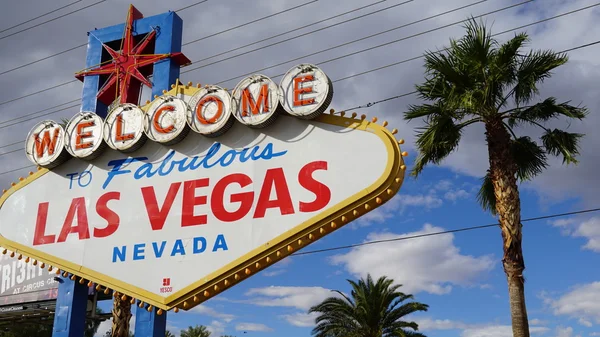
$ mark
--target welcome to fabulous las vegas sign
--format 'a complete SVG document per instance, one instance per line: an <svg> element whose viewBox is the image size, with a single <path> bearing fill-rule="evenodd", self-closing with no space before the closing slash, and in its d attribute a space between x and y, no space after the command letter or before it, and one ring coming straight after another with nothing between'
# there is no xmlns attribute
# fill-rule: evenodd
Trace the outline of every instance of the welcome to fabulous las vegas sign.
<svg viewBox="0 0 600 337"><path fill-rule="evenodd" d="M396 194L403 181L405 167L395 132L364 117L325 114L333 95L332 83L323 70L313 64L301 64L290 69L278 84L260 73L244 78L231 92L221 87L173 83L170 90L143 106L129 103L114 104L104 119L92 112L79 112L64 127L53 121L42 121L33 127L26 140L26 156L40 168L15 184L0 197L0 242L6 254L25 259L101 289L109 290L161 310L189 309L242 281L382 205Z"/></svg>

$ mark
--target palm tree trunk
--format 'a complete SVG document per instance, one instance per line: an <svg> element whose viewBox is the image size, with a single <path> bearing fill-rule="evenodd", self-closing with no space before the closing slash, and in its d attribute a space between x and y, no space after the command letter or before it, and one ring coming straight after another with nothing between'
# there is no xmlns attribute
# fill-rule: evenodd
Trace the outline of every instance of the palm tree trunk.
<svg viewBox="0 0 600 337"><path fill-rule="evenodd" d="M529 337L529 327L525 301L523 272L525 268L522 250L522 228L520 210L520 201L516 178L517 168L510 150L510 137L501 120L486 121L486 136L488 147L491 179L493 183L496 202L496 207L502 234L504 255L502 260L505 273L507 278L513 335L515 337Z"/></svg>
<svg viewBox="0 0 600 337"><path fill-rule="evenodd" d="M122 300L122 299L120 294L115 294L113 302L113 308L112 312L113 316L112 332L111 337L129 337L129 324L131 316L131 304L128 299Z"/></svg>

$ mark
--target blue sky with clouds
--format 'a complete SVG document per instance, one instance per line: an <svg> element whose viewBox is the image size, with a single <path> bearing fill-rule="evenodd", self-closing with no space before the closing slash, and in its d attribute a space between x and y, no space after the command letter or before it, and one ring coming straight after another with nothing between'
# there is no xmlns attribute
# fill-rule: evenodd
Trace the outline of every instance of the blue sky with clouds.
<svg viewBox="0 0 600 337"><path fill-rule="evenodd" d="M376 276L385 275L402 284L404 291L415 295L415 300L428 304L430 310L410 317L419 323L423 332L430 336L508 336L510 323L506 283L500 261L502 254L500 230L493 227L462 232L292 257L258 274L188 312L169 313L169 325L172 332L196 324L208 325L215 333L234 335L267 336L283 334L287 336L306 336L310 334L313 317L307 314L308 308L331 295L331 289L349 291L346 279L354 279L370 272ZM543 337L572 331L573 335L592 336L598 321L597 311L593 310L600 291L600 271L595 267L598 255L591 248L589 239L568 234L564 224L572 217L562 217L551 221L543 220L524 223L524 251L526 262L526 295L532 333ZM461 176L442 168L431 168L419 179L408 178L399 194L383 207L308 247L306 251L369 241L495 223L494 218L480 210L475 197L478 179ZM553 213L568 212L579 209L569 201L554 205L550 211L540 207L538 197L533 193L523 190L523 219Z"/></svg>
<svg viewBox="0 0 600 337"><path fill-rule="evenodd" d="M419 301L431 306L428 312L412 316L427 336L502 337L511 336L506 281L501 265L502 243L498 227L468 231L288 258L188 312L168 313L169 328L173 333L194 324L205 324L216 334L301 337L310 335L314 317L307 315L307 309L332 294L331 289L349 290L346 279L372 274L392 277ZM498 32L560 15L564 16L518 30L531 34L530 47L563 50L598 40L600 9L593 0L537 0L533 2L496 0L415 0L287 42L246 54L182 75L182 82L216 83L230 78L404 24L410 25L301 60L319 64L331 58L361 52L320 66L334 80L405 60L447 45L449 37L458 37L464 32L459 24L440 28L473 15L483 14L515 3L520 6L483 17ZM534 336L559 337L600 336L600 272L597 267L600 250L600 214L592 213L523 223L527 307ZM495 219L482 211L474 197L488 164L482 127L474 127L464 134L460 148L438 167L427 168L418 180L407 178L398 195L381 208L305 249L310 250L493 223ZM545 82L539 94L586 105L592 112L585 122L573 122L568 129L587 134L582 144L581 163L576 167L564 167L556 159L545 173L521 188L523 218L599 207L600 201L598 168L600 157L596 148L600 142L597 86L600 80L599 45L570 51L570 62ZM193 62L285 31L293 31L283 37L253 46L260 46L404 2L397 0L377 1L365 0L320 0L303 7L184 46L183 50ZM111 0L0 41L0 73L86 42L86 31L123 22L129 1ZM0 173L30 164L21 152L1 155L21 145L8 145L24 138L34 123L46 118L71 118L79 107L62 109L45 116L38 113L12 126L10 120L81 97L81 83L75 82L0 106L0 147ZM422 58L334 83L335 93L332 107L340 110L410 92L423 77ZM209 1L177 13L184 19L184 42L201 38L262 16L299 5L295 0ZM68 52L0 75L0 103L73 80L73 74L85 67L85 48L75 48ZM403 122L402 111L419 100L411 95L359 111L370 117L377 116L399 130L397 137L406 139L409 170L416 155L414 145L414 128L421 124ZM48 2L31 0L15 2L0 18L7 27L66 4L68 0ZM192 0L132 1L146 17L191 4ZM268 77L283 73L297 61L263 70ZM0 184L7 186L25 171L0 175ZM415 22L463 6L469 7L417 23ZM297 28L338 14L342 16L303 28ZM366 49L402 38L406 39L367 51ZM231 89L241 77L221 84ZM565 121L552 121L556 127L566 127ZM369 4L366 8L349 14L341 14ZM537 135L535 130L523 129L518 132ZM215 61L237 53L228 53L210 60ZM512 36L513 32L499 36L500 41ZM100 305L108 312L110 301ZM111 324L105 322L99 334Z"/></svg>

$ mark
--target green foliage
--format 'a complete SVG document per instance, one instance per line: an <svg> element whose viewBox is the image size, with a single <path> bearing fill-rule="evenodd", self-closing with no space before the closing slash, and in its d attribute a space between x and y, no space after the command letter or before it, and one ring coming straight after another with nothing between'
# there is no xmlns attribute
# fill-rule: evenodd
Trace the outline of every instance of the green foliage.
<svg viewBox="0 0 600 337"><path fill-rule="evenodd" d="M357 282L348 280L352 288L350 298L338 291L342 298L336 297L327 298L321 303L309 309L309 313L318 313L316 320L316 326L311 333L316 337L384 337L407 336L425 336L417 332L419 326L414 322L408 322L400 320L405 316L418 311L427 311L428 305L417 302L404 302L413 299L413 295L408 295L398 291L401 285L393 285L393 280L385 277L379 278L375 283L369 274L366 280L362 279Z"/></svg>
<svg viewBox="0 0 600 337"><path fill-rule="evenodd" d="M568 102L557 102L556 98L549 97L538 103L531 102L539 93L538 86L551 76L554 69L566 63L569 59L566 55L547 50L524 52L519 51L529 42L528 34L520 33L502 44L494 39L483 23L470 19L465 26L466 34L458 40L452 39L448 48L441 52L425 52L425 82L416 86L419 97L427 103L410 106L404 116L405 120L422 119L425 123L424 128L418 128L416 144L420 152L410 173L417 177L428 164L439 164L450 154L458 148L463 128L474 123L501 123L512 138L508 144L518 179L522 181L531 180L548 167L547 156L562 157L564 164L577 163L580 141L583 135L558 129L549 129L543 124L553 119L573 119L582 120L588 113L586 108L572 105ZM490 177L486 175L477 198L484 209L494 212L496 202ZM528 137L518 137L513 129L523 125L531 125L541 128L544 132L539 143ZM514 107L508 109L509 104Z"/></svg>
<svg viewBox="0 0 600 337"><path fill-rule="evenodd" d="M182 330L180 334L180 337L208 337L212 334L208 331L206 327L202 325L197 325L193 327L191 326L186 329Z"/></svg>

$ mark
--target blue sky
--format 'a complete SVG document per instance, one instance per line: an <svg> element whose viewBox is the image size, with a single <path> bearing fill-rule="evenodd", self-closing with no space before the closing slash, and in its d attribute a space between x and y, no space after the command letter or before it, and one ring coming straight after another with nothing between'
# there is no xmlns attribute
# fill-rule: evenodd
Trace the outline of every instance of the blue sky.
<svg viewBox="0 0 600 337"><path fill-rule="evenodd" d="M430 305L429 311L411 317L421 324L426 334L432 336L485 336L486 329L506 330L510 323L506 283L500 262L502 254L500 231L496 227L369 246L368 250L344 250L293 257L265 270L189 312L169 313L168 320L171 331L197 324L207 325L217 333L254 336L284 335L293 337L309 335L311 328L307 308L330 295L329 289L348 291L347 278L355 279L359 270L400 276L417 301ZM565 236L562 229L545 220L524 223L524 251L526 262L526 299L533 332L549 337L558 331L573 329L573 335L590 336L596 328L586 326L598 319L594 312L586 316L583 312L556 314L563 306L567 306L576 286L589 285L600 278L600 272L596 267L597 253L583 248L588 239ZM362 242L375 235L397 236L424 231L424 226L432 226L432 232L493 223L494 219L480 209L475 198L478 179L458 175L446 169L432 167L416 180L412 178L407 179L399 194L375 214L389 216L385 221L357 221L304 249L311 250ZM535 193L522 189L523 218L579 210L575 202L569 201L553 205L551 211L543 210ZM366 265L354 259L366 254L377 264ZM596 285L594 295L600 291Z"/></svg>
<svg viewBox="0 0 600 337"><path fill-rule="evenodd" d="M223 334L257 336L309 336L312 324L306 309L331 295L331 289L348 290L347 278L355 279L368 272L391 276L418 300L431 306L428 312L412 316L427 336L492 337L511 337L506 281L501 265L501 236L497 227L309 255L289 258L188 312L167 315L172 333L195 324L206 324L216 336ZM377 71L368 71L447 46L449 38L463 34L460 24L418 35L414 35L476 15L486 13L520 1L487 0L465 9L415 23L421 19L476 2L472 0L416 0L277 45L214 64L182 75L181 82L214 83L276 64L408 23L412 25L306 58L302 62L318 63L412 35L416 36L329 62L320 67L334 80L361 73L362 75L334 83L335 93L331 107L341 110L409 92L424 78L421 58ZM146 16L188 6L192 0L112 0L7 38L0 38L0 102L44 90L29 97L0 105L0 147L0 173L30 165L22 152L3 154L18 148L32 126L43 119L71 118L80 107L62 108L47 115L31 113L81 97L81 85L78 81L56 86L73 80L73 74L85 67L85 48L72 48L87 41L86 31L123 22L128 5L132 2ZM597 267L600 250L600 214L590 214L524 223L524 243L527 307L534 336L557 337L600 336L600 275ZM407 178L398 195L386 205L305 249L332 247L371 240L493 223L495 219L481 210L474 196L488 164L482 128L475 126L464 134L459 149L438 167L427 168L418 180ZM585 133L579 166L566 168L556 159L545 173L521 188L522 218L600 207L599 152L595 150L600 141L597 86L600 81L599 45L569 52L570 61L541 86L540 97L550 96L586 105L592 112L585 122L570 123L569 130ZM294 0L209 1L177 13L184 19L184 41L198 41L184 46L183 51L193 62L288 30L293 32L259 46L339 22L403 2L390 0L376 4L371 0L321 0L280 15L203 39L199 38L300 4ZM519 30L530 33L532 48L550 48L558 51L596 41L600 35L600 7L593 7ZM538 0L484 17L495 33L596 4L593 0ZM413 129L421 124L403 122L402 113L409 104L420 103L415 96L407 96L357 111L386 121L399 130L397 137L406 139L409 170L416 155ZM0 20L8 27L71 2L68 0L19 2L0 14ZM364 9L299 30L301 26L367 5ZM291 68L297 61L261 71L268 76L275 76ZM6 186L29 169L0 176L0 184ZM212 62L257 47L253 46L202 62ZM550 125L563 128L568 125L559 119ZM232 89L240 78L222 84ZM518 132L539 135L534 129L524 129ZM35 62L69 48L69 52ZM24 117L14 126L11 118ZM111 301L100 306L108 312ZM499 35L501 42L512 34ZM7 72L29 62L36 63ZM104 331L111 323L106 321L101 327Z"/></svg>

